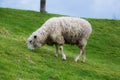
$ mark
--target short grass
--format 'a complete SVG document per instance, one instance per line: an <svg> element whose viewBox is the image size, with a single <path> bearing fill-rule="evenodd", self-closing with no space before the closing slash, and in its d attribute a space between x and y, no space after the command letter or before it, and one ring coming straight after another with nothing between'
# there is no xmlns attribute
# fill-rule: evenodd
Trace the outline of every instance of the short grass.
<svg viewBox="0 0 120 80"><path fill-rule="evenodd" d="M33 51L27 49L27 42L26 44L27 39L31 33L37 29L48 19L52 17L58 16L60 15L52 14L48 14L30 11L18 10L4 8L0 8L0 80L120 80L120 21L118 20L110 20L90 19L86 19L92 24L93 30L92 34L88 42L88 44L86 48L87 60L85 63L81 63L81 61L76 62L75 64L74 59L78 52L78 48L76 46L66 45L64 47L65 52L67 56L67 61L62 61L60 53L58 58L54 57L55 46L49 46L45 45L42 49L37 48Z"/></svg>

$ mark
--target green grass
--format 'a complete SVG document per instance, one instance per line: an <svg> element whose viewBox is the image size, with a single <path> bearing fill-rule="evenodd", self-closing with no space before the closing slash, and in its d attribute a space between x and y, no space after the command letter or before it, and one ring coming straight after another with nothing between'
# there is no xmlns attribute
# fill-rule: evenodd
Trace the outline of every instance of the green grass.
<svg viewBox="0 0 120 80"><path fill-rule="evenodd" d="M91 35L86 48L87 60L85 63L81 63L81 61L76 62L75 64L74 59L78 52L78 48L75 46L68 45L64 45L64 49L67 57L67 61L62 61L60 53L58 58L54 57L55 46L48 46L46 45L40 49L36 48L35 51L28 50L26 41L30 34L37 29L48 19L52 17L58 16L60 15L52 14L48 14L30 11L20 10L10 9L4 8L0 8L0 80L120 80L120 21L118 20L114 20L94 19L86 19L92 24L93 30L92 35Z"/></svg>

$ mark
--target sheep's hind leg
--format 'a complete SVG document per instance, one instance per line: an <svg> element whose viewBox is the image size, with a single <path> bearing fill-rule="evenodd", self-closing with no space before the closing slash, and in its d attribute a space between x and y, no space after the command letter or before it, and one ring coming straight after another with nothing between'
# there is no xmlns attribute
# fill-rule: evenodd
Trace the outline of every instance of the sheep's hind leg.
<svg viewBox="0 0 120 80"><path fill-rule="evenodd" d="M76 56L75 61L76 63L78 61L83 51L81 48L79 51L79 54Z"/></svg>
<svg viewBox="0 0 120 80"><path fill-rule="evenodd" d="M86 58L86 55L84 50L87 43L86 39L83 39L80 43L79 45L80 51L78 55L76 56L75 61L76 63L78 61L82 53L82 62L85 62Z"/></svg>
<svg viewBox="0 0 120 80"><path fill-rule="evenodd" d="M84 63L86 59L85 49L82 53L82 62Z"/></svg>
<svg viewBox="0 0 120 80"><path fill-rule="evenodd" d="M66 60L66 55L65 55L63 50L63 46L60 46L60 47L62 54L62 60L66 61L64 60Z"/></svg>

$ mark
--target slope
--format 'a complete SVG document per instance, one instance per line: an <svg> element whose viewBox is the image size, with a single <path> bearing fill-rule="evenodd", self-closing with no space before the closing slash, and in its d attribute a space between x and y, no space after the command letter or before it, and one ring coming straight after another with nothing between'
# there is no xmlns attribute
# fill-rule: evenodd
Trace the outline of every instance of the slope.
<svg viewBox="0 0 120 80"><path fill-rule="evenodd" d="M26 44L27 39L31 33L37 29L48 19L52 17L58 16L60 15L52 14L48 14L31 11L19 10L4 8L0 8L0 80L120 80L120 37L119 39L120 32L119 34L120 28L120 21L118 20L113 20L93 19L86 19L92 24L93 30L93 31L88 43L87 48L86 46L87 59L86 63L82 63L79 61L75 64L74 59L78 52L78 48L75 46L67 45L63 46L65 47L65 52L67 56L67 61L63 61L62 62L61 57L60 53L58 58L55 58L54 55L55 47L53 46L49 46L45 45L43 48L39 49L35 49L35 51L31 51L27 49L27 42Z"/></svg>

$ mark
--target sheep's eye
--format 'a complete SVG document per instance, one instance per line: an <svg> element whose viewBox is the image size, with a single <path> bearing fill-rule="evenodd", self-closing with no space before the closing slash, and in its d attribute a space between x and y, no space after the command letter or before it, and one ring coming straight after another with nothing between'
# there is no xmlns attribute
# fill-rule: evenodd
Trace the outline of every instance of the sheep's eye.
<svg viewBox="0 0 120 80"><path fill-rule="evenodd" d="M32 40L28 41L31 43L32 43Z"/></svg>

